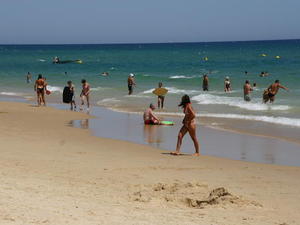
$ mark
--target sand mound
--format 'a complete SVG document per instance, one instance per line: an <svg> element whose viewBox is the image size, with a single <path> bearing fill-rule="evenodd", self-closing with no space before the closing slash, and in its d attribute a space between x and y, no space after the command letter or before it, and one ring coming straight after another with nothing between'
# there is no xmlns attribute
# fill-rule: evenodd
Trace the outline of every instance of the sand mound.
<svg viewBox="0 0 300 225"><path fill-rule="evenodd" d="M204 199L186 198L186 200L187 204L191 207L202 208L208 205L212 205L228 203L238 203L240 200L241 199L235 196L234 196L227 191L224 187L222 187L214 189L210 192L208 197Z"/></svg>
<svg viewBox="0 0 300 225"><path fill-rule="evenodd" d="M217 207L218 205L223 207L230 204L240 206L238 207L250 205L260 207L262 206L259 203L252 201L247 200L239 196L232 195L229 191L222 187L217 188L210 191L207 186L207 185L199 183L192 183L173 183L169 184L163 183L153 184L155 185L136 186L139 190L134 192L129 198L134 201L146 203L153 202L160 202L160 204L169 204L173 203L178 206L182 206L196 208L203 208L211 206Z"/></svg>

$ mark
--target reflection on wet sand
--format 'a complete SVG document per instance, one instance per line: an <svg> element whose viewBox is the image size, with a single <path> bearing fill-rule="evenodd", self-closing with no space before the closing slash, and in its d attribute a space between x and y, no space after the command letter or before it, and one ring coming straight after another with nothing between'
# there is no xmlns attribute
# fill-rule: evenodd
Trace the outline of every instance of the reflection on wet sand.
<svg viewBox="0 0 300 225"><path fill-rule="evenodd" d="M88 129L89 127L89 119L83 119L85 120L80 120L80 127L84 129Z"/></svg>
<svg viewBox="0 0 300 225"><path fill-rule="evenodd" d="M154 125L144 125L144 141L151 145L158 147L161 145L159 144L164 142L163 133L161 127Z"/></svg>
<svg viewBox="0 0 300 225"><path fill-rule="evenodd" d="M265 163L292 165L299 165L299 161L300 153L298 144L287 142L272 138L267 138L218 130L203 126L197 126L197 135L202 146L201 151L202 154L241 160ZM93 135L106 138L110 138L134 142L137 143L150 145L157 148L173 151L175 149L178 132L181 126L180 118L164 118L164 120L171 120L175 122L174 127L166 126L144 125L140 115L125 113L114 112L103 108L94 107L91 114L98 118L73 121L71 125L78 128L90 129ZM194 148L192 141L186 137L182 149L182 153L194 153Z"/></svg>
<svg viewBox="0 0 300 225"><path fill-rule="evenodd" d="M73 120L69 122L69 125L77 128L88 129L89 129L89 119L86 119L82 120Z"/></svg>

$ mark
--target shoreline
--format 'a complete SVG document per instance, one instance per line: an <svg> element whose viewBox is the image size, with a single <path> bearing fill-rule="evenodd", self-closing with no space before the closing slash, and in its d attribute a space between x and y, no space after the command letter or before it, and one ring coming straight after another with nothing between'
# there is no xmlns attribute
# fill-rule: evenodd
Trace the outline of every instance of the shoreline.
<svg viewBox="0 0 300 225"><path fill-rule="evenodd" d="M237 160L272 164L300 166L300 164L296 159L300 157L299 145L288 141L274 138L257 136L221 130L204 125L197 125L197 136L201 146L201 154L206 155ZM171 120L176 124L173 126L144 126L141 114L122 113L99 107L94 107L90 113L96 118L93 119L72 121L72 126L90 130L94 136L127 141L134 143L150 146L163 150L174 151L178 132L181 126L181 118L167 117L161 118L164 120ZM184 143L182 147L182 153L192 154L194 150L194 146L188 135L184 139ZM59 108L62 106L55 106Z"/></svg>
<svg viewBox="0 0 300 225"><path fill-rule="evenodd" d="M69 121L91 119L90 115L47 107L35 107L29 104L9 102L0 102L1 113L0 136L1 149L0 168L1 176L0 180L2 209L0 219L1 224L68 224L72 225L101 224L118 224L121 220L126 225L136 224L199 225L216 224L220 225L237 224L245 225L252 224L264 225L283 224L296 225L300 218L298 212L300 208L299 201L300 167L273 165L240 161L202 155L200 157L184 156L175 157L162 150L143 145L112 139L94 137L88 129L77 129L70 126ZM212 204L207 196L215 192L216 201Z"/></svg>
<svg viewBox="0 0 300 225"><path fill-rule="evenodd" d="M223 118L204 116L199 115L196 121L198 125L202 126L206 126L213 129L228 132L248 135L256 137L268 138L272 138L278 140L290 142L296 144L300 144L300 140L296 132L300 130L298 127L294 127L287 125L283 125L270 123L262 121L257 121L245 120L237 118ZM93 107L98 107L113 111L119 113L128 113L138 115L142 115L142 112L137 112L132 110L120 108L114 108L97 105L95 101L90 105ZM13 101L20 99L26 102L35 104L35 97L32 97L31 99L20 96L10 96L0 95L0 99L7 99ZM170 117L176 119L180 118L184 114L180 115L181 114L175 115L174 113L165 111L166 112L158 111L158 110L154 112L159 116L166 117ZM47 102L52 104L65 105L69 104L59 103L57 102L58 98L50 96L50 101Z"/></svg>

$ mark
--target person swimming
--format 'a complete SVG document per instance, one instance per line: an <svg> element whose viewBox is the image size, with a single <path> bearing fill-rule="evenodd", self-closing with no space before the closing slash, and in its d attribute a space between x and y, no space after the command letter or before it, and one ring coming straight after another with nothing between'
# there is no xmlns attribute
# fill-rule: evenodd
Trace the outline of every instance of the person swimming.
<svg viewBox="0 0 300 225"><path fill-rule="evenodd" d="M104 76L108 76L110 74L108 72L104 72L100 75Z"/></svg>
<svg viewBox="0 0 300 225"><path fill-rule="evenodd" d="M195 122L196 114L193 109L191 105L190 97L188 95L184 95L181 100L181 102L178 107L182 107L184 112L185 116L182 122L184 124L183 125L180 130L178 136L176 150L175 152L171 152L172 155L180 155L180 150L182 143L183 138L187 132L189 133L194 143L195 151L194 156L199 156L200 154L200 148L199 143L197 139L196 132L196 124Z"/></svg>
<svg viewBox="0 0 300 225"><path fill-rule="evenodd" d="M160 123L159 119L155 116L153 112L155 109L154 103L153 105L152 102L149 106L149 108L144 112L143 116L144 124L147 125L159 125Z"/></svg>

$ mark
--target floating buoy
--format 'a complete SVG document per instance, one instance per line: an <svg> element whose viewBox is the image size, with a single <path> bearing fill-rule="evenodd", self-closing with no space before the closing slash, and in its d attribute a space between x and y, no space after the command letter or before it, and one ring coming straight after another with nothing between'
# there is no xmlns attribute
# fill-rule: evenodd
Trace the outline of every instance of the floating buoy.
<svg viewBox="0 0 300 225"><path fill-rule="evenodd" d="M278 56L275 56L276 59L280 59L282 57Z"/></svg>
<svg viewBox="0 0 300 225"><path fill-rule="evenodd" d="M268 55L264 54L261 54L262 57L266 57Z"/></svg>

